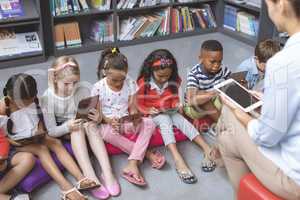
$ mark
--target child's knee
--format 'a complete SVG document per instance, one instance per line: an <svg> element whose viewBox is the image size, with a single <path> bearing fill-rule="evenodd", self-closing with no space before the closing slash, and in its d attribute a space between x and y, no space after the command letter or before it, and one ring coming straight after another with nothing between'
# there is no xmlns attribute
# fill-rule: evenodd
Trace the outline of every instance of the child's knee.
<svg viewBox="0 0 300 200"><path fill-rule="evenodd" d="M154 130L156 126L154 122L151 118L143 117L142 120L143 126L146 127L147 130Z"/></svg>
<svg viewBox="0 0 300 200"><path fill-rule="evenodd" d="M24 155L22 157L22 161L24 164L25 165L29 167L33 167L35 165L36 159L34 155L30 153L24 153Z"/></svg>

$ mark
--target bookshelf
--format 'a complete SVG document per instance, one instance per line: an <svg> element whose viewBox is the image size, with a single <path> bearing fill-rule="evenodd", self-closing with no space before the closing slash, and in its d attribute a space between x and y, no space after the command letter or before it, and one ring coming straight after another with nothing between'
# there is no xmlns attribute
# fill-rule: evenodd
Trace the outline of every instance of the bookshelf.
<svg viewBox="0 0 300 200"><path fill-rule="evenodd" d="M233 38L253 46L259 41L269 38L273 38L275 34L274 27L267 15L266 6L263 0L261 8L245 4L240 4L236 3L231 0L193 0L186 2L186 0L163 0L163 3L157 5L119 9L117 7L119 0L111 0L111 7L107 10L101 10L94 8L76 13L66 14L57 16L53 16L50 7L51 0L22 0L24 8L25 15L21 17L0 20L0 28L13 28L19 31L37 31L43 50L38 52L20 55L16 55L4 57L0 57L0 68L37 63L45 61L47 56L58 56L75 54L101 50L108 46L127 46L153 42L157 41L168 40L210 33L220 32ZM172 26L174 22L172 19L169 24L169 34L138 38L127 41L120 41L118 37L118 20L133 17L145 15L150 15L157 11L168 9L172 9L184 7L193 8L201 8L205 4L209 4L216 20L217 27L205 28L184 32L172 32ZM257 17L259 23L257 36L253 36L240 32L228 29L223 27L224 23L224 19L225 5L229 5L251 14ZM63 48L61 49L56 48L54 37L55 30L54 29L55 25L62 23L73 22L78 22L82 42L81 46ZM92 22L96 20L104 20L111 15L112 25L113 40L109 42L96 42L90 39L90 27Z"/></svg>
<svg viewBox="0 0 300 200"><path fill-rule="evenodd" d="M221 6L222 24L219 28L219 31L226 35L243 42L248 44L254 46L260 41L273 37L274 31L273 24L269 18L267 12L267 8L265 2L262 0L261 6L257 7L252 5L245 4L241 4L237 3L232 0L223 0L225 1L221 1ZM236 8L240 11L242 11L250 14L256 17L258 21L258 31L256 35L254 36L237 31L232 30L227 28L223 26L224 24L225 5L228 5Z"/></svg>
<svg viewBox="0 0 300 200"><path fill-rule="evenodd" d="M219 13L215 11L219 6L219 0L200 0L188 2L178 2L175 0L171 0L167 3L162 3L157 5L141 7L136 7L129 9L118 9L117 6L118 3L117 0L112 0L112 5L110 10L104 10L91 9L85 12L80 12L76 14L71 14L56 16L50 15L50 21L49 21L51 29L45 32L50 32L51 34L52 41L54 41L54 26L57 24L70 21L78 21L80 28L82 41L82 45L79 47L66 48L62 49L57 49L54 42L47 42L51 46L50 49L54 56L69 55L79 53L102 50L107 46L115 45L120 46L126 46L147 43L178 38L210 33L217 32L219 28L211 28L187 32L173 33L170 31L170 33L166 35L160 36L147 37L135 39L128 41L123 41L119 40L117 35L118 29L118 20L122 20L131 17L146 15L151 14L156 11L160 11L164 9L181 7L185 6L193 8L198 8L205 4L209 4L211 7L214 14L217 19L220 18ZM90 23L94 20L101 19L106 17L111 14L113 18L113 30L114 40L111 42L107 42L103 43L95 42L89 38ZM50 0L48 0L47 3L50 9ZM170 22L170 30L171 30L172 22ZM216 24L219 24L218 19Z"/></svg>
<svg viewBox="0 0 300 200"><path fill-rule="evenodd" d="M21 4L23 9L23 16L13 17L2 19L0 19L0 29L12 29L16 33L37 32L42 50L33 52L15 54L7 55L0 56L0 69L3 68L13 67L21 65L31 64L43 62L46 60L44 45L44 39L43 26L41 14L41 9L40 0L21 0Z"/></svg>

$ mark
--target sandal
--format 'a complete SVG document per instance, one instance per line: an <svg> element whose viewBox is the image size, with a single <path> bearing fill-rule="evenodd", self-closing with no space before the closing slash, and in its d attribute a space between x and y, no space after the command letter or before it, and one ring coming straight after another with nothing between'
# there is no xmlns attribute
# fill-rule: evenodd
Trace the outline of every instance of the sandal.
<svg viewBox="0 0 300 200"><path fill-rule="evenodd" d="M122 177L128 181L129 182L138 186L145 186L148 184L143 180L141 181L136 179L135 176L137 175L132 172L123 172L122 175Z"/></svg>
<svg viewBox="0 0 300 200"><path fill-rule="evenodd" d="M29 194L22 194L14 195L15 194L11 195L10 200L30 200L31 199Z"/></svg>
<svg viewBox="0 0 300 200"><path fill-rule="evenodd" d="M152 153L157 157L155 158L160 160L159 164L156 163L149 159L150 163L151 163L151 167L155 169L159 169L158 170L162 168L166 162L165 156L160 153L160 152L156 150L152 152Z"/></svg>
<svg viewBox="0 0 300 200"><path fill-rule="evenodd" d="M61 191L61 199L64 200L72 200L68 197L67 197L69 194L75 191L76 192L82 197L86 200L88 200L88 197L83 195L84 194L80 193L76 187L73 187L72 189L65 191Z"/></svg>
<svg viewBox="0 0 300 200"><path fill-rule="evenodd" d="M214 171L217 165L216 164L213 157L214 157L213 154L215 149L213 148L212 148L209 153L210 154L204 154L204 159L202 161L202 171L206 172L210 172Z"/></svg>
<svg viewBox="0 0 300 200"><path fill-rule="evenodd" d="M76 189L78 189L80 191L88 190L97 188L101 186L100 184L93 180L86 177L80 180L76 183ZM89 184L86 184L89 186L84 187L83 188L82 183L85 181L89 181Z"/></svg>
<svg viewBox="0 0 300 200"><path fill-rule="evenodd" d="M179 177L184 183L189 184L193 184L197 182L197 179L194 174L190 171L179 171L177 168L176 171Z"/></svg>

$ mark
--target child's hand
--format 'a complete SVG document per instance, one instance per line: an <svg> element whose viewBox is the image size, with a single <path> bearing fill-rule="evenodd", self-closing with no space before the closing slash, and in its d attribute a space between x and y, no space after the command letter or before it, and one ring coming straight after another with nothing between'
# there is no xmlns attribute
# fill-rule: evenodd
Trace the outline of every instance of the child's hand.
<svg viewBox="0 0 300 200"><path fill-rule="evenodd" d="M114 129L116 133L120 133L121 129L121 122L120 124L119 119L115 118L114 117L111 121L111 125L113 129Z"/></svg>
<svg viewBox="0 0 300 200"><path fill-rule="evenodd" d="M89 119L97 123L101 123L102 119L102 116L100 112L96 109L91 109L89 112L88 117Z"/></svg>
<svg viewBox="0 0 300 200"><path fill-rule="evenodd" d="M133 125L136 127L141 123L142 119L142 115L139 113L132 113L130 114L134 116L132 120Z"/></svg>
<svg viewBox="0 0 300 200"><path fill-rule="evenodd" d="M8 139L9 143L14 146L19 147L23 146L22 145L21 143L17 142L16 141L9 138Z"/></svg>
<svg viewBox="0 0 300 200"><path fill-rule="evenodd" d="M220 94L215 90L211 90L213 91L209 91L207 92L207 96L211 99L216 97Z"/></svg>
<svg viewBox="0 0 300 200"><path fill-rule="evenodd" d="M69 129L71 132L80 130L83 126L84 120L82 119L72 119L68 121L68 125Z"/></svg>
<svg viewBox="0 0 300 200"><path fill-rule="evenodd" d="M159 114L160 111L154 107L151 107L149 110L149 114L151 115L155 115Z"/></svg>

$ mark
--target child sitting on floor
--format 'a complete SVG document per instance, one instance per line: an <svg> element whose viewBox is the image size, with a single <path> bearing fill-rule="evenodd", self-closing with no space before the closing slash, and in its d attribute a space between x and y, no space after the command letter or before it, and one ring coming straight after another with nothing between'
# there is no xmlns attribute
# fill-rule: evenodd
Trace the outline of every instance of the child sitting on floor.
<svg viewBox="0 0 300 200"><path fill-rule="evenodd" d="M223 54L223 48L220 42L213 40L206 40L202 45L199 57L199 63L192 68L188 75L187 81L186 98L186 105L184 108L185 114L192 119L198 119L204 117L206 114L216 122L219 120L221 104L217 97L217 92L213 90L213 86L223 81L229 77L231 73L228 67L222 66Z"/></svg>
<svg viewBox="0 0 300 200"><path fill-rule="evenodd" d="M9 142L5 135L0 131L0 199L2 200L6 199L15 200L29 200L30 198L29 194L23 194L18 191L13 189L24 177L25 175L29 173L34 166L35 162L35 158L31 153L23 152L16 152L15 148L10 148ZM0 116L0 127L5 118Z"/></svg>
<svg viewBox="0 0 300 200"><path fill-rule="evenodd" d="M265 73L265 67L268 60L272 57L278 52L280 51L280 47L279 43L273 40L269 39L268 39L257 44L255 48L255 55L245 60L238 66L238 70L236 71L243 71L247 72L246 75L245 79L247 82L248 89L260 91L262 91L264 75Z"/></svg>
<svg viewBox="0 0 300 200"><path fill-rule="evenodd" d="M103 115L103 120L100 126L99 132L104 140L125 152L129 154L128 163L124 169L121 176L129 182L139 186L146 186L147 184L139 168L145 157L151 162L153 168L159 169L165 164L165 159L163 155L158 152L154 152L147 150L152 134L155 129L155 125L150 118L142 117L140 116L136 107L136 95L137 89L136 82L132 80L127 76L128 68L128 62L126 57L115 48L113 48L105 55L106 63L103 72L106 76L95 84L92 90L92 96L99 96L101 110ZM134 133L138 135L135 143L124 136L128 133Z"/></svg>
<svg viewBox="0 0 300 200"><path fill-rule="evenodd" d="M167 49L159 49L152 52L145 60L142 66L140 74L138 78L139 91L138 92L138 106L140 111L146 116L151 116L156 125L160 128L163 140L166 146L171 153L173 157L178 175L183 182L189 184L195 183L197 179L190 169L177 149L175 137L173 130L173 125L180 129L188 138L204 150L205 158L202 163L202 169L206 172L210 172L214 170L216 166L212 157L212 150L208 144L203 139L195 127L178 112L180 106L179 93L179 87L181 83L181 80L178 73L177 63L173 55Z"/></svg>

